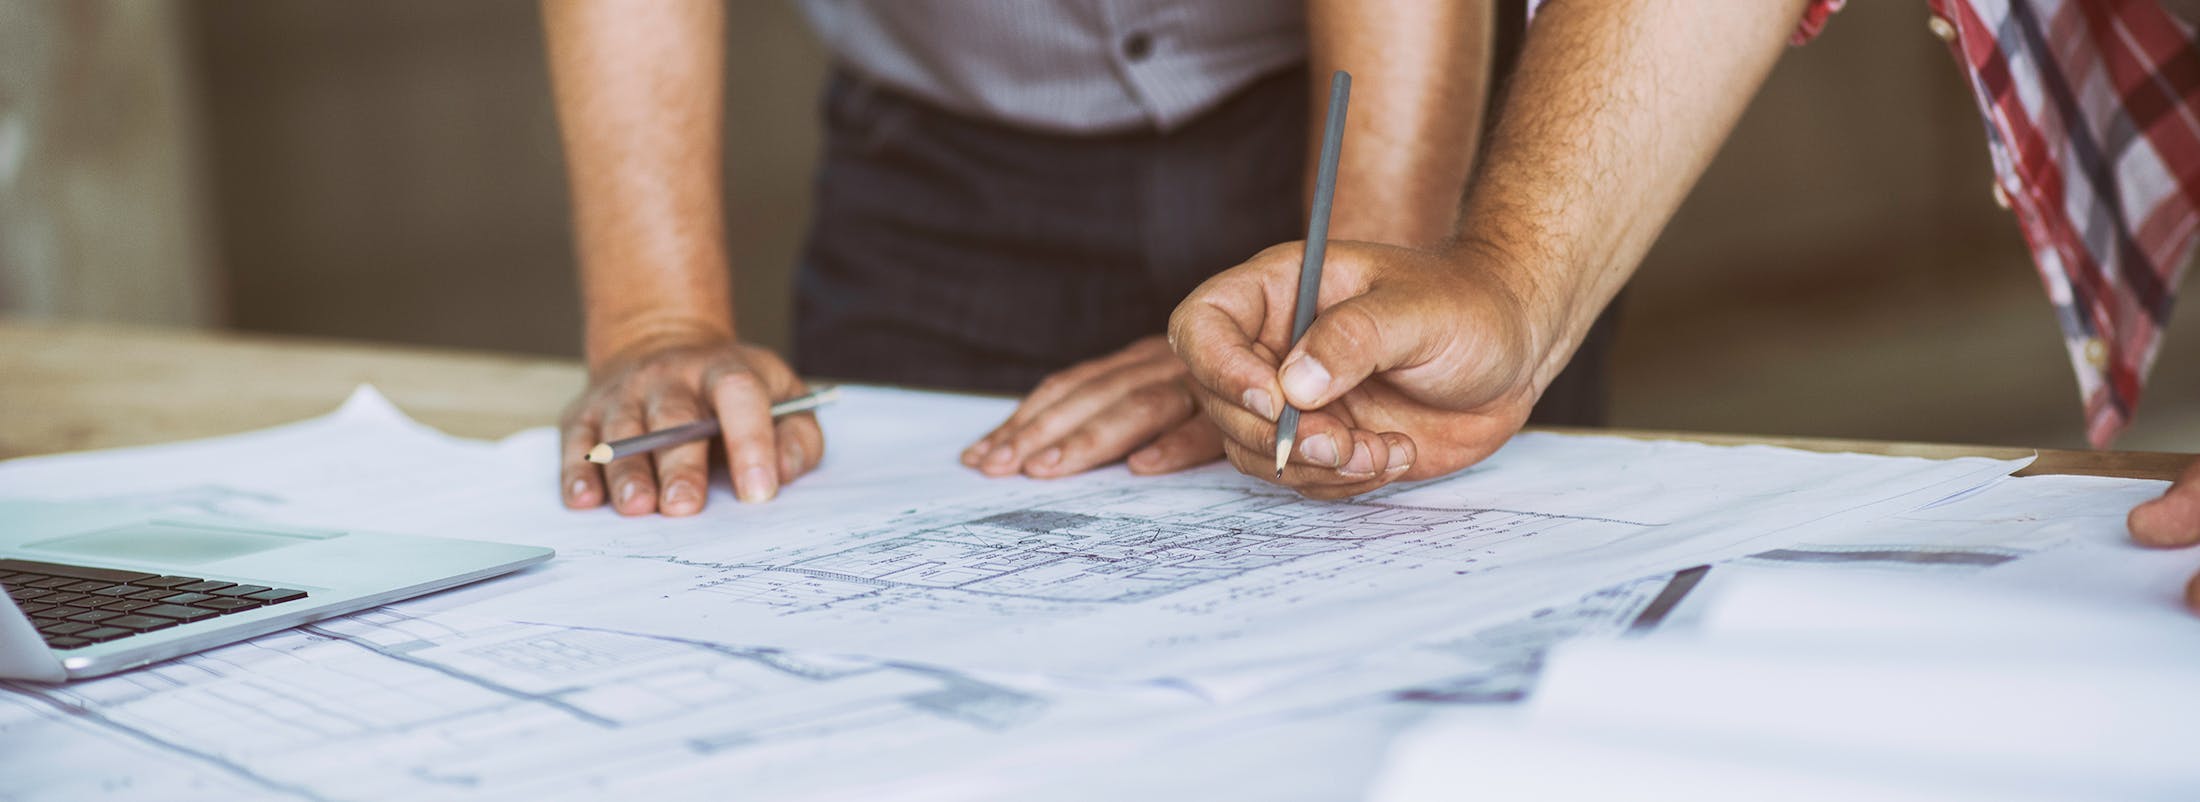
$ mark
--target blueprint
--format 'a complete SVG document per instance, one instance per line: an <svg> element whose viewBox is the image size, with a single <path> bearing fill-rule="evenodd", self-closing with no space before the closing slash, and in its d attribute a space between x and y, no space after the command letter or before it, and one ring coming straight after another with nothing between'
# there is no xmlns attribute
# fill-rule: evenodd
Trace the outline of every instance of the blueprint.
<svg viewBox="0 0 2200 802"><path fill-rule="evenodd" d="M61 686L6 685L0 697L0 800L702 797L915 799L1076 798L1132 780L1121 769L1180 794L1233 796L1231 766L1270 765L1266 783L1309 791L1364 777L1384 739L1432 709L1502 710L1532 690L1541 655L1555 641L1686 617L1691 595L1734 569L1987 571L2061 535L2000 522L1980 536L1979 490L2012 466L1984 461L1935 462L1529 435L1476 472L1333 504L1312 504L1218 468L1155 481L1109 471L1065 482L981 479L952 465L955 448L1005 415L1007 403L855 388L825 418L833 454L771 505L739 505L719 488L706 515L678 520L567 512L557 506L551 433L540 429L494 443L451 438L407 420L369 391L325 419L210 441L0 463L0 495L553 545L561 558L536 570L111 677ZM1936 530L1900 518L1945 510Z"/></svg>
<svg viewBox="0 0 2200 802"><path fill-rule="evenodd" d="M1655 632L1694 632L1714 609L1736 618L1726 600L1733 590L1887 579L1954 587L1997 587L2028 577L2093 569L2092 552L2110 551L2153 564L2168 563L2188 574L2197 554L2135 553L2122 535L2122 515L2133 504L2160 492L2160 482L2045 475L2004 481L1940 504L1724 563L1626 582L1462 635L1432 638L1373 654L1341 668L1232 705L1176 716L1172 728L1146 727L1136 734L1150 745L1134 757L1142 772L1066 768L1025 774L1026 786L987 799L1099 800L1165 796L1186 784L1266 800L1324 800L1362 797L1379 773L1391 743L1433 719L1478 734L1428 758L1454 790L1503 757L1460 763L1461 749L1510 744L1490 753L1535 761L1495 771L1508 779L1500 798L1542 798L1537 773L1558 762L1595 760L1596 744L1565 743L1555 754L1519 725L1520 701L1532 697L1552 648L1586 639L1617 638L1626 643ZM1851 610L1890 623L1898 611L1869 599L1857 599ZM1614 793L1643 778L1614 775L1597 787Z"/></svg>
<svg viewBox="0 0 2200 802"><path fill-rule="evenodd" d="M1084 718L1095 721L1152 715L1188 706L1182 694L1109 694L1103 701L1057 690L1038 695L939 669L803 657L614 633L483 621L449 614L423 619L384 609L294 630L118 676L57 686L10 684L0 703L0 799L275 797L306 800L537 799L569 793L610 799L690 771L733 781L756 798L831 797L832 791L925 772L946 757L973 766L1022 732ZM39 778L34 794L13 784Z"/></svg>
<svg viewBox="0 0 2200 802"><path fill-rule="evenodd" d="M896 501L849 506L827 476L816 477L833 507L739 509L756 528L650 546L589 547L549 573L559 579L468 603L473 612L535 622L624 629L709 641L889 658L1002 672L1114 681L1176 680L1224 697L1286 674L1439 629L1463 631L1612 583L1751 553L1851 521L1904 511L1977 486L2015 467L1989 460L1934 462L1529 434L1483 465L1455 478L1386 490L1343 502L1312 502L1217 466L1155 481L1115 471L1054 483L910 477L875 491Z"/></svg>
<svg viewBox="0 0 2200 802"><path fill-rule="evenodd" d="M726 644L904 661L1001 674L1118 682L1181 680L1221 697L1439 629L1459 633L1623 581L1773 548L1828 528L1916 508L2005 475L2016 463L1978 459L1935 461L1540 434L1523 435L1478 467L1446 479L1392 488L1343 503L1312 503L1218 465L1164 478L1135 478L1119 467L1063 481L982 478L954 462L961 445L994 425L1011 402L872 388L848 388L822 419L832 441L824 465L767 505L737 504L719 483L705 514L683 519L625 519L605 509L574 514L555 503L555 435L544 428L493 443L452 438L411 421L368 391L327 419L206 442L0 464L0 493L46 499L188 506L284 522L535 543L560 550L547 568L401 606L415 612L449 609L509 620L637 632Z"/></svg>
<svg viewBox="0 0 2200 802"><path fill-rule="evenodd" d="M1547 650L1564 641L1688 621L1698 600L1725 577L1866 573L1965 578L2027 558L2082 531L2070 517L2026 512L2025 501L2080 499L2061 477L2011 481L1956 504L1880 521L1867 529L1719 564L1672 598L1676 576L1633 580L1466 634L1407 645L1227 706L1164 689L1085 690L1011 685L932 667L825 658L603 631L498 622L453 612L416 616L385 608L118 676L59 687L19 684L0 690L0 778L0 799L418 799L691 798L736 785L761 798L1114 799L1192 789L1266 799L1332 799L1360 794L1392 738L1436 712L1480 711L1502 717L1531 689ZM264 500L197 493L175 498L260 503Z"/></svg>

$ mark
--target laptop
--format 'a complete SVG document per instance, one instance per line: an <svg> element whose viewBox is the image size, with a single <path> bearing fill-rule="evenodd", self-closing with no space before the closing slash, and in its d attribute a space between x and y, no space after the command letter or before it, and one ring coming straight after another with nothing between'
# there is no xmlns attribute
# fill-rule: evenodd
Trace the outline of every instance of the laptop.
<svg viewBox="0 0 2200 802"><path fill-rule="evenodd" d="M551 549L445 538L291 527L226 518L164 516L109 506L0 501L0 678L55 682L104 675L511 572L550 559Z"/></svg>

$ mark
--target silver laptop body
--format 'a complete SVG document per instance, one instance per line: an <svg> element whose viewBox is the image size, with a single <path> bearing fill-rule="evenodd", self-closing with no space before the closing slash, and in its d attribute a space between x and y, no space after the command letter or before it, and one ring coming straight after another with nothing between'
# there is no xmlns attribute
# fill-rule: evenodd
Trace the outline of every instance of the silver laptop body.
<svg viewBox="0 0 2200 802"><path fill-rule="evenodd" d="M55 682L107 674L507 573L551 558L551 549L455 539L279 526L234 519L157 516L138 510L90 505L0 502L0 581L10 592L0 596L0 678ZM115 636L102 624L116 617L77 613L94 629L56 625L51 614L101 606L118 607L135 634ZM26 589L38 564L88 568L104 578L74 584L42 579L45 588ZM196 587L210 593L192 593L179 608L154 592ZM51 632L62 628L109 639L92 642ZM104 582L107 586L86 594L67 590ZM216 614L200 618L200 609L216 609ZM48 622L42 634L33 619ZM63 604L39 603L66 597Z"/></svg>

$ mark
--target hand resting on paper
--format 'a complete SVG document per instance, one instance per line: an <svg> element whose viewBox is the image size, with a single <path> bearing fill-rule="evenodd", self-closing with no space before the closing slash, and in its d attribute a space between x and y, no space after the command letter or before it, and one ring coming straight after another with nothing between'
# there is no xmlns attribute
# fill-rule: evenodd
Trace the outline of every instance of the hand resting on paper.
<svg viewBox="0 0 2200 802"><path fill-rule="evenodd" d="M1025 475L1040 479L1067 476L1124 459L1132 473L1147 475L1169 473L1208 463L1222 456L1221 435L1210 422L1197 414L1182 361L1169 348L1165 339L1157 335L1142 339L1113 354L1078 364L1048 377L1026 397L1004 423L962 452L961 463L990 476Z"/></svg>
<svg viewBox="0 0 2200 802"><path fill-rule="evenodd" d="M782 359L764 348L714 336L653 341L622 349L590 369L590 385L566 411L561 422L561 493L567 507L586 510L609 502L621 515L691 515L704 509L713 449L724 448L737 497L747 502L769 501L782 485L815 468L824 453L823 434L813 414L799 413L772 420L770 404L805 393L807 388ZM600 467L585 460L585 453L599 442L629 437L711 417L721 421L720 442L695 442L616 460Z"/></svg>
<svg viewBox="0 0 2200 802"><path fill-rule="evenodd" d="M2184 470L2162 497L2141 504L2132 510L2128 517L2128 525L2134 540L2143 545L2160 548L2189 547L2200 543L2200 461L2196 461ZM2196 612L2200 612L2200 576L2196 576L2186 589L2186 604Z"/></svg>

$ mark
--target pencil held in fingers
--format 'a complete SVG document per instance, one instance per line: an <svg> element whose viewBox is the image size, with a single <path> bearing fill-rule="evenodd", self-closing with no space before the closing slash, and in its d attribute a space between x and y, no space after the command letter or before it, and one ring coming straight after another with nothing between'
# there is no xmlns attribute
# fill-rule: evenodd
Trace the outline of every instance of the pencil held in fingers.
<svg viewBox="0 0 2200 802"><path fill-rule="evenodd" d="M716 420L704 420L680 425L634 437L597 444L585 456L591 463L608 464L618 458L654 451L658 449L705 439L716 436L720 431Z"/></svg>
<svg viewBox="0 0 2200 802"><path fill-rule="evenodd" d="M1339 160L1349 99L1351 78L1347 72L1340 70L1334 73L1309 218L1309 230L1305 241L1291 333L1291 345L1295 346L1304 335L1315 317ZM1297 435L1300 411L1285 398L1285 407L1278 421L1275 442L1275 478L1281 480Z"/></svg>
<svg viewBox="0 0 2200 802"><path fill-rule="evenodd" d="M623 458L674 446L709 439L722 433L718 420L702 420L628 438L598 444L587 452L586 458L589 462L601 465ZM816 409L837 400L838 387L826 387L801 396L774 404L769 410L774 419Z"/></svg>

